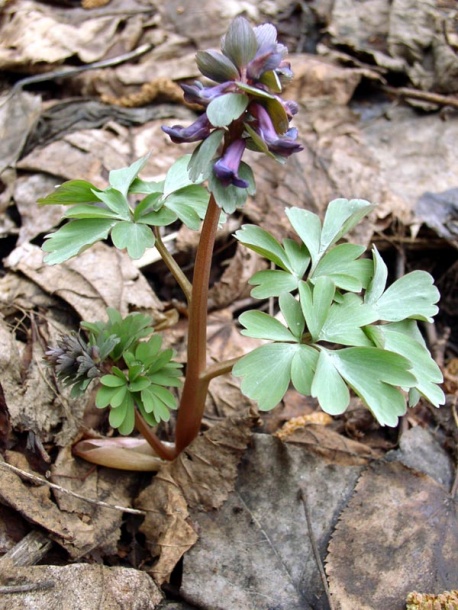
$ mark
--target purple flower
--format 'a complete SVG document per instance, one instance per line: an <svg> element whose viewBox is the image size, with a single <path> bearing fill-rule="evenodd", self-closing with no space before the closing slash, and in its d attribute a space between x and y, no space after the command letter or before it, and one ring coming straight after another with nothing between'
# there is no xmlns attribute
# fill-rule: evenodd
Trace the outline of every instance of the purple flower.
<svg viewBox="0 0 458 610"><path fill-rule="evenodd" d="M184 98L188 103L197 103L202 105L206 105L216 98L232 89L234 90L237 88L233 82L229 81L220 84L212 87L204 87L200 82L196 81L194 85L190 85L182 84L181 87L185 93Z"/></svg>
<svg viewBox="0 0 458 610"><path fill-rule="evenodd" d="M288 157L292 154L303 150L302 146L296 142L298 133L296 128L290 128L281 137L276 131L270 116L266 109L258 103L255 103L250 106L250 113L257 119L255 129L258 134L266 144L270 152L274 153L282 157Z"/></svg>
<svg viewBox="0 0 458 610"><path fill-rule="evenodd" d="M213 127L208 119L206 114L204 113L193 123L187 127L176 125L172 127L162 126L163 131L170 136L172 142L177 143L195 142L204 139L210 134Z"/></svg>
<svg viewBox="0 0 458 610"><path fill-rule="evenodd" d="M240 164L246 145L244 140L238 139L231 143L227 148L224 154L213 166L214 172L223 186L227 186L232 185L241 188L248 188L249 183L238 176L238 172Z"/></svg>

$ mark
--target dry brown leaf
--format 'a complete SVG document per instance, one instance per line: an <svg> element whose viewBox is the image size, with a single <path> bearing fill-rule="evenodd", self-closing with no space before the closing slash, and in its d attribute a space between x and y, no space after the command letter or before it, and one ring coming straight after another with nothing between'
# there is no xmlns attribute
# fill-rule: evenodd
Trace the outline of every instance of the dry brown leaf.
<svg viewBox="0 0 458 610"><path fill-rule="evenodd" d="M12 252L6 262L6 266L15 271L19 271L39 285L43 290L64 300L80 315L81 319L92 322L106 318L106 307L113 307L125 315L133 310L141 310L151 314L155 322L160 322L164 317L161 313L162 305L141 273L133 264L127 255L102 243L98 243L76 257L59 266L56 274L56 267L43 264L43 252L37 247L30 244L24 244Z"/></svg>
<svg viewBox="0 0 458 610"><path fill-rule="evenodd" d="M407 594L414 590L425 590L441 592L446 588L453 588L458 578L457 550L458 546L458 529L456 503L442 486L429 477L397 463L382 462L373 465L363 473L356 487L355 493L342 515L329 545L326 569L335 610L378 610L382 608L403 608Z"/></svg>
<svg viewBox="0 0 458 610"><path fill-rule="evenodd" d="M287 443L302 445L307 446L308 450L325 458L330 459L340 464L366 464L368 460L377 458L377 454L368 446L364 444L345 437L326 426L313 423L297 429L283 439Z"/></svg>
<svg viewBox="0 0 458 610"><path fill-rule="evenodd" d="M0 175L9 166L14 166L26 141L28 135L37 120L41 110L41 97L20 91L11 96L4 96L0 98Z"/></svg>
<svg viewBox="0 0 458 610"><path fill-rule="evenodd" d="M237 465L250 437L252 418L247 414L243 417L226 419L200 436L172 463L163 467L151 484L139 495L136 506L148 512L141 527L153 555L158 559L151 572L155 580L160 584L168 580L173 569L184 553L195 544L198 538L188 507L194 510L208 510L220 507L234 486L237 473Z"/></svg>

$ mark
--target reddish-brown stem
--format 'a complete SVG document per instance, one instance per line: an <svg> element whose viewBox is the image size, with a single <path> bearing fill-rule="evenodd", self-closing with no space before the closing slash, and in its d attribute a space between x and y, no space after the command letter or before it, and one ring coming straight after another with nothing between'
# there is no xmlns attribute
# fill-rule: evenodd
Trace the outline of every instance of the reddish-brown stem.
<svg viewBox="0 0 458 610"><path fill-rule="evenodd" d="M217 205L213 196L211 195L203 225L196 255L192 287L192 292L189 307L189 316L187 346L187 363L186 376L178 413L176 432L176 451L177 455L192 442L199 432L204 409L209 381L205 376L207 351L207 309L209 282L215 239L221 211Z"/></svg>
<svg viewBox="0 0 458 610"><path fill-rule="evenodd" d="M149 425L145 421L137 409L135 411L135 424L136 428L142 435L158 456L159 457L165 460L173 460L177 454L175 447L166 447L155 434Z"/></svg>

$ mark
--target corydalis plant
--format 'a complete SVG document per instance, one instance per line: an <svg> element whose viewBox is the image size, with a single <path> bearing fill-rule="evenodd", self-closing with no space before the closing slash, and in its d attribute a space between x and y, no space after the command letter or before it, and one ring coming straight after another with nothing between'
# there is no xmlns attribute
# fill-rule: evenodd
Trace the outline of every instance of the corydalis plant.
<svg viewBox="0 0 458 610"><path fill-rule="evenodd" d="M280 402L291 383L300 393L315 396L324 410L332 414L342 413L349 404L350 390L356 392L382 425L396 425L399 416L422 395L437 406L445 400L439 386L443 376L424 345L416 320L430 321L437 311L438 293L429 274L416 270L386 288L387 268L375 248L368 258L363 246L339 242L373 207L368 201L337 199L330 204L323 222L315 214L293 206L285 212L298 238L279 242L261 227L245 225L235 235L239 241L271 262L275 267L252 276L254 298L277 298L281 320L258 311L246 312L240 318L244 334L269 341L242 358L207 365L207 300L214 242L218 224L256 192L252 170L242 159L247 148L281 161L302 150L295 128L289 127L298 105L280 98L283 83L292 77L284 46L278 43L275 28L269 24L252 28L244 18L236 18L222 42L222 52L210 51L197 53L198 68L213 84L183 85L186 100L202 105L202 114L189 126L162 127L174 142L200 142L194 151L175 162L162 182L146 181L138 177L147 160L146 156L125 169L110 171L108 188L101 190L84 181L68 181L39 203L67 205L66 224L47 237L44 247L48 264L61 263L96 242L111 236L114 245L136 258L155 245L186 297L189 312L186 373L179 403L174 447L163 444L152 429L160 420L167 420L176 404L173 389L181 386L180 366L173 361L173 351L161 349L161 339L144 315L131 314L125 318L109 309L107 322L81 323L89 335L88 342L79 337L64 338L46 357L55 364L58 374L80 392L94 379L101 379L95 403L100 408L110 407L110 424L125 435L137 428L160 457L173 460L199 434L209 382L217 376L231 372L242 378L241 391L258 402L261 409L270 409ZM162 243L160 229L179 220L195 231L202 225L191 284ZM80 444L76 454L92 459ZM106 455L98 462L107 465Z"/></svg>

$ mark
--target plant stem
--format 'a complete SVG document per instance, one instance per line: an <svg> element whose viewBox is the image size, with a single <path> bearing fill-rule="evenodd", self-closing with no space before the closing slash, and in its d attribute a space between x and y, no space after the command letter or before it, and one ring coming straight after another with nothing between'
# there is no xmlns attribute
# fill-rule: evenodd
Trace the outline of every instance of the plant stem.
<svg viewBox="0 0 458 610"><path fill-rule="evenodd" d="M201 378L203 380L209 381L214 378L231 372L233 367L240 357L236 357L227 361L219 362L215 363L207 367Z"/></svg>
<svg viewBox="0 0 458 610"><path fill-rule="evenodd" d="M155 245L164 262L182 290L189 305L189 303L191 298L192 286L180 267L167 249L160 235L159 228L155 226L154 231L156 241Z"/></svg>
<svg viewBox="0 0 458 610"><path fill-rule="evenodd" d="M186 376L178 413L176 432L176 451L177 455L191 443L199 432L204 409L208 386L210 379L205 376L207 351L207 315L209 282L213 252L217 229L221 211L217 205L213 196L211 195L202 228L199 244L196 255L191 298L189 304L189 319L187 345L187 365Z"/></svg>
<svg viewBox="0 0 458 610"><path fill-rule="evenodd" d="M142 435L158 456L163 459L171 461L178 455L175 447L168 447L163 444L143 418L137 408L135 410L135 424L136 428Z"/></svg>

